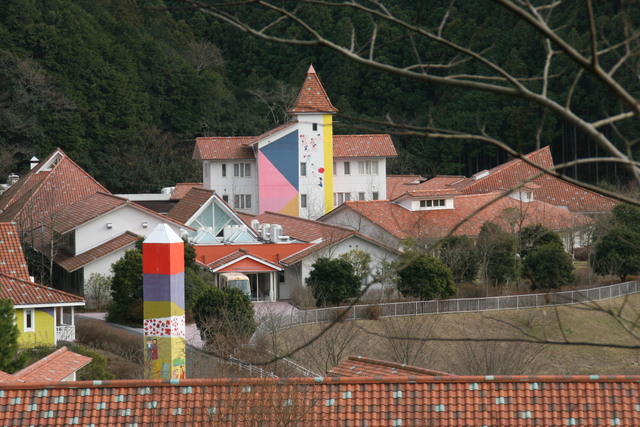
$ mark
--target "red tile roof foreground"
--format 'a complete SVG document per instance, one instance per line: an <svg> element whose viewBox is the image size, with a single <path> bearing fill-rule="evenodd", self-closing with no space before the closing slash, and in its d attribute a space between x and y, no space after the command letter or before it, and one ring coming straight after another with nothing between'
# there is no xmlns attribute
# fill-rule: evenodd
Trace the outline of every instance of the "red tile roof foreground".
<svg viewBox="0 0 640 427"><path fill-rule="evenodd" d="M335 367L326 372L328 377L362 377L385 376L413 376L418 375L443 376L454 375L448 373L432 370L420 367L397 363L358 356L349 356L347 359Z"/></svg>
<svg viewBox="0 0 640 427"><path fill-rule="evenodd" d="M410 237L434 238L443 237L461 223L454 234L459 235L477 236L482 225L487 221L491 221L509 230L509 219L504 209L515 208L522 212L524 219L522 226L541 224L553 230L564 230L591 223L591 218L569 211L563 208L537 201L522 203L510 197L501 197L500 193L455 196L454 201L455 209L442 209L411 211L395 203L388 201L349 201L337 208L336 212L342 209L351 209L377 225L399 239Z"/></svg>
<svg viewBox="0 0 640 427"><path fill-rule="evenodd" d="M8 275L0 274L0 298L10 298L15 306L38 305L50 305L65 304L84 305L84 298L65 292L38 284L32 282L19 279Z"/></svg>
<svg viewBox="0 0 640 427"><path fill-rule="evenodd" d="M610 376L468 377L392 376L390 377L182 380L133 380L53 383L0 384L0 425L222 425L226 426L247 425L396 426L421 425L478 426L522 426L611 425L640 426L640 376Z"/></svg>
<svg viewBox="0 0 640 427"><path fill-rule="evenodd" d="M17 226L15 223L0 223L0 272L24 280L30 280L28 268L20 242Z"/></svg>
<svg viewBox="0 0 640 427"><path fill-rule="evenodd" d="M5 382L60 382L92 361L92 358L72 352L66 346L61 348L27 367L15 373L4 379ZM1 377L0 382L3 382Z"/></svg>

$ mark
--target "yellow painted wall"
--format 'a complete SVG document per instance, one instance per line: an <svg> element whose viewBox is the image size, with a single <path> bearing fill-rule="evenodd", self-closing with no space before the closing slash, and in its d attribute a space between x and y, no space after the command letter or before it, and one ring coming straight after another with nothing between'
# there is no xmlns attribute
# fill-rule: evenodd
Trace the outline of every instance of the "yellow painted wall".
<svg viewBox="0 0 640 427"><path fill-rule="evenodd" d="M55 324L53 315L41 310L34 309L34 332L24 332L24 309L15 309L16 321L20 334L18 342L20 346L26 348L40 346L55 346Z"/></svg>
<svg viewBox="0 0 640 427"><path fill-rule="evenodd" d="M324 207L325 213L331 211L333 207L333 140L332 117L331 113L323 115L323 130L324 152L324 170L325 168L324 177Z"/></svg>

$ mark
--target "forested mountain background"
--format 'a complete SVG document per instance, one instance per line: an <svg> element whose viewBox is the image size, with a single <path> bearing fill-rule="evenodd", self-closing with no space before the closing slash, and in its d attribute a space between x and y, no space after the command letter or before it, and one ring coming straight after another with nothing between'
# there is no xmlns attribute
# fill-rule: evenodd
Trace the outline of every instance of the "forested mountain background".
<svg viewBox="0 0 640 427"><path fill-rule="evenodd" d="M294 99L312 62L332 101L341 113L336 119L335 133L371 133L353 117L396 121L413 125L436 123L439 127L478 132L478 128L524 152L536 149L535 134L541 110L518 100L498 98L492 95L418 83L360 66L320 48L286 46L258 40L203 14L189 10L180 1L90 0L1 0L0 9L0 183L8 172L25 173L31 156L43 157L59 146L112 192L154 192L167 185L201 180L199 165L190 159L195 136L256 135L286 120L285 110ZM483 1L457 2L446 30L447 36L465 45L491 45L487 55L505 65L516 76L540 75L543 64L542 44L512 15ZM390 173L451 174L470 175L508 160L504 154L479 142L428 139L423 137L393 136L401 156L390 164ZM571 126L547 115L540 145L551 145L557 162L601 154ZM403 18L437 28L449 1L431 0L417 1L394 0L384 2ZM585 77L576 89L573 104L588 119L595 111L613 110L616 102ZM606 181L615 184L626 179L614 165L593 164L567 169L566 174L592 182ZM564 35L579 45L588 46L588 29L580 8L567 7L556 19L570 23ZM353 18L348 11L317 13L309 18L348 39ZM614 39L622 36L614 18L619 13L617 2L595 2L598 25ZM573 76L563 72L561 60L552 70L550 90L562 94L570 88ZM414 55L410 42L404 50L381 47L377 55L398 58ZM637 76L632 71L624 82L635 96L640 90ZM425 50L429 55L438 55L436 47ZM249 16L257 22L266 17Z"/></svg>

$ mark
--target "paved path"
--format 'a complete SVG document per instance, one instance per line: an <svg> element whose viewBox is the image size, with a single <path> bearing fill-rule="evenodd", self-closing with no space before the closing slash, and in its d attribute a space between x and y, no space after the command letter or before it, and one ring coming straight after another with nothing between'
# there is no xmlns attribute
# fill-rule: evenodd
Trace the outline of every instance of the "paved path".
<svg viewBox="0 0 640 427"><path fill-rule="evenodd" d="M257 302L253 304L254 308L256 323L259 324L268 319L274 315L290 314L299 310L287 302L283 301L277 302ZM198 349L203 349L204 344L200 336L199 332L195 323L186 325L186 343ZM102 312L83 312L76 313L76 317L93 319L105 321L106 313ZM111 323L111 325L125 329L138 334L143 334L143 328L137 328Z"/></svg>

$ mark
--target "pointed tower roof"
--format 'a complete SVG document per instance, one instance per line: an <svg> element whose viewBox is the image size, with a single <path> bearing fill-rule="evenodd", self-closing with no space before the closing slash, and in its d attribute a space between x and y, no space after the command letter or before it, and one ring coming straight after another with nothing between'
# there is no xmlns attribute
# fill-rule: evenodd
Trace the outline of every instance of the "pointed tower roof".
<svg viewBox="0 0 640 427"><path fill-rule="evenodd" d="M310 65L307 76L294 105L288 112L293 114L308 113L336 113L338 111L332 104L327 95L325 90L320 81L312 65Z"/></svg>

